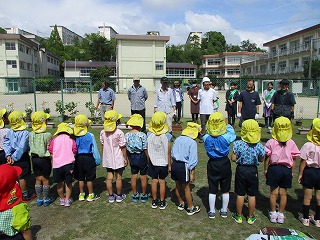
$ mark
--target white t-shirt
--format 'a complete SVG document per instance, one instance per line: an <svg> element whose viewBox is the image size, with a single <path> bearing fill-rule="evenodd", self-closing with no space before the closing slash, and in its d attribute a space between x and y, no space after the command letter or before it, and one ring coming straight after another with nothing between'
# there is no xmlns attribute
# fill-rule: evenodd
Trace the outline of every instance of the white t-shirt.
<svg viewBox="0 0 320 240"><path fill-rule="evenodd" d="M198 93L198 98L200 101L200 114L210 114L214 112L214 106L213 101L215 101L216 100L218 96L218 92L211 88L207 89L209 90L200 89Z"/></svg>

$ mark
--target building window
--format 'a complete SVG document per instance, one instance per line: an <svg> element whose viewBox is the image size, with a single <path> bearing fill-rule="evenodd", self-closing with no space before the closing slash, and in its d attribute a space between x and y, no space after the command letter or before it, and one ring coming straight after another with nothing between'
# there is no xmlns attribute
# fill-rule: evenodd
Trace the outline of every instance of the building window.
<svg viewBox="0 0 320 240"><path fill-rule="evenodd" d="M16 42L6 42L5 44L6 50L16 50L15 43Z"/></svg>
<svg viewBox="0 0 320 240"><path fill-rule="evenodd" d="M26 48L26 53L30 55L31 55L31 48L27 47Z"/></svg>
<svg viewBox="0 0 320 240"><path fill-rule="evenodd" d="M166 74L167 76L176 77L187 77L191 78L194 77L194 69L184 68L172 68L168 69L167 67Z"/></svg>
<svg viewBox="0 0 320 240"><path fill-rule="evenodd" d="M26 63L22 61L20 61L20 69L25 70L26 70Z"/></svg>
<svg viewBox="0 0 320 240"><path fill-rule="evenodd" d="M163 70L164 68L164 62L162 61L155 61L155 70Z"/></svg>
<svg viewBox="0 0 320 240"><path fill-rule="evenodd" d="M38 65L36 64L35 63L34 67L36 74L38 71Z"/></svg>
<svg viewBox="0 0 320 240"><path fill-rule="evenodd" d="M86 77L90 76L90 72L93 70L96 70L96 68L86 67L82 67L84 68L80 68L80 76Z"/></svg>
<svg viewBox="0 0 320 240"><path fill-rule="evenodd" d="M17 68L17 64L16 60L7 60L7 68Z"/></svg>
<svg viewBox="0 0 320 240"><path fill-rule="evenodd" d="M207 74L210 75L220 75L221 73L221 71L217 69L211 69L207 71Z"/></svg>
<svg viewBox="0 0 320 240"><path fill-rule="evenodd" d="M282 44L280 45L279 46L280 54L282 55L287 53L287 45L286 44Z"/></svg>
<svg viewBox="0 0 320 240"><path fill-rule="evenodd" d="M25 52L25 46L24 45L19 43L19 51L24 52Z"/></svg>
<svg viewBox="0 0 320 240"><path fill-rule="evenodd" d="M240 69L227 69L227 75L240 75Z"/></svg>
<svg viewBox="0 0 320 240"><path fill-rule="evenodd" d="M27 63L27 69L28 71L32 71L32 64L31 63Z"/></svg>
<svg viewBox="0 0 320 240"><path fill-rule="evenodd" d="M274 73L275 73L275 63L270 63L270 66L271 74Z"/></svg>
<svg viewBox="0 0 320 240"><path fill-rule="evenodd" d="M220 65L221 63L221 59L215 59L217 58L213 59L208 59L207 62L208 65Z"/></svg>
<svg viewBox="0 0 320 240"><path fill-rule="evenodd" d="M286 61L281 61L283 62L279 62L279 71L282 73L284 73L286 69Z"/></svg>
<svg viewBox="0 0 320 240"><path fill-rule="evenodd" d="M226 63L229 64L240 64L241 58L242 57L226 57Z"/></svg>

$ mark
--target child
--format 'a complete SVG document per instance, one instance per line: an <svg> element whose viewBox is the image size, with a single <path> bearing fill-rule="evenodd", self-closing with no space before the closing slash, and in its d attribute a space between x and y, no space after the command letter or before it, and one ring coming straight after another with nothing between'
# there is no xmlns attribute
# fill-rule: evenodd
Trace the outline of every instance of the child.
<svg viewBox="0 0 320 240"><path fill-rule="evenodd" d="M79 181L79 188L80 192L79 197L79 201L83 201L85 200L84 181L87 180L88 195L86 201L91 202L99 199L101 196L94 194L93 189L93 183L92 181L96 179L96 166L101 164L101 160L96 141L94 135L88 131L88 125L90 124L91 120L89 120L86 115L80 114L75 117L74 134L76 138L77 153L74 168L74 178Z"/></svg>
<svg viewBox="0 0 320 240"><path fill-rule="evenodd" d="M49 151L52 155L53 175L53 179L56 184L57 182L57 192L60 198L60 206L70 207L72 203L72 199L70 198L72 190L72 185L73 171L74 167L73 164L75 160L74 156L77 152L76 144L75 140L71 138L73 131L67 123L60 123L54 136L56 136L51 142L49 147ZM66 192L64 196L64 185Z"/></svg>
<svg viewBox="0 0 320 240"><path fill-rule="evenodd" d="M147 141L147 137L145 133L141 132L143 126L144 118L139 114L133 114L127 123L132 129L131 131L125 134L127 152L131 168L131 185L133 193L132 196L132 202L138 202L141 196L141 202L145 203L148 199L148 194L146 193L147 185L147 176L146 176L148 168L148 162ZM137 192L137 188L136 184L139 172L140 172L141 188L141 195Z"/></svg>
<svg viewBox="0 0 320 240"><path fill-rule="evenodd" d="M304 193L304 198L302 208L304 214L299 216L299 220L304 224L302 225L309 226L310 220L316 227L320 227L320 118L315 118L313 121L313 125L307 136L308 142L303 145L300 151L301 151L300 157L301 157L300 167L298 181L300 183L303 185ZM309 216L310 205L312 198L312 194L314 188L317 201L316 210L314 216Z"/></svg>
<svg viewBox="0 0 320 240"><path fill-rule="evenodd" d="M218 192L218 187L220 184L220 189L222 193L222 207L220 211L220 216L226 219L229 200L229 193L231 186L231 164L228 156L230 149L230 145L236 138L235 131L231 125L227 125L223 115L219 111L211 114L207 123L207 134L203 137L205 149L207 154L209 158L207 165L207 174L209 186L209 203L210 209L208 213L208 217L212 219L215 218L215 209L216 195Z"/></svg>
<svg viewBox="0 0 320 240"><path fill-rule="evenodd" d="M22 168L22 172L19 178L19 182L22 192L23 196L22 197L22 201L25 202L29 201L35 198L37 196L34 194L30 195L28 191L27 186L26 178L31 175L31 169L30 158L28 153L29 149L29 133L26 129L26 124L23 119L27 114L19 111L14 111L10 113L8 118L10 122L11 128L7 133L4 139L4 146L5 156L7 159L7 163L14 166L18 166Z"/></svg>
<svg viewBox="0 0 320 240"><path fill-rule="evenodd" d="M182 132L181 136L176 139L173 145L171 153L172 159L172 167L171 177L176 183L176 188L175 192L179 202L178 209L182 210L186 209L188 215L192 215L196 213L200 212L200 205L193 205L191 191L189 183L193 183L195 179L195 169L198 162L197 148L197 144L194 139L196 139L198 135L201 130L201 126L193 122L189 122L186 127ZM186 203L187 201L187 207L182 198L183 192L185 193Z"/></svg>
<svg viewBox="0 0 320 240"><path fill-rule="evenodd" d="M270 186L270 207L269 218L272 223L284 223L284 211L286 206L287 200L287 188L291 188L292 184L292 180L295 164L295 158L299 156L300 152L294 141L292 139L292 128L291 123L289 119L285 117L280 117L275 120L274 125L272 131L272 139L268 140L265 146L267 156L265 160L265 168L266 184ZM279 212L276 211L276 204L277 198L280 193L280 197Z"/></svg>
<svg viewBox="0 0 320 240"><path fill-rule="evenodd" d="M172 136L168 131L168 126L166 122L166 114L163 112L157 112L153 114L153 115L151 120L149 124L149 129L147 141L148 147L148 151L150 160L149 163L148 174L152 179L151 192L152 190L152 208L157 208L158 206L162 210L166 209L167 203L165 199L166 184L165 179L168 175L168 171L171 171L171 147L170 143ZM158 182L160 186L160 201L158 201L157 194Z"/></svg>
<svg viewBox="0 0 320 240"><path fill-rule="evenodd" d="M31 118L33 131L29 135L30 154L32 159L32 164L34 173L36 178L35 185L35 189L37 196L37 206L49 206L55 199L48 197L50 188L49 179L51 173L52 165L49 151L48 150L52 136L50 132L46 132L46 127L47 119L51 116L43 111L37 111L32 114Z"/></svg>
<svg viewBox="0 0 320 240"><path fill-rule="evenodd" d="M1 109L0 112L0 165L2 164L6 164L7 162L7 160L5 156L4 145L4 140L6 133L10 130L7 128L5 128L5 124L9 123L8 122L8 115L6 109Z"/></svg>
<svg viewBox="0 0 320 240"><path fill-rule="evenodd" d="M106 168L107 172L107 176L106 185L108 191L110 203L117 202L121 202L127 197L122 191L122 175L126 165L127 165L126 148L126 142L124 134L120 129L117 129L117 126L120 122L122 115L114 110L110 110L104 113L104 129L100 133L100 140L102 144L103 150L102 166ZM116 180L116 195L113 191L112 184L115 175Z"/></svg>
<svg viewBox="0 0 320 240"><path fill-rule="evenodd" d="M21 239L30 240L32 239L31 224L31 220L29 216L29 209L27 204L21 202L22 200L22 193L17 181L23 170L20 167L4 164L0 166L0 228L0 239Z"/></svg>
<svg viewBox="0 0 320 240"><path fill-rule="evenodd" d="M265 152L265 148L260 142L261 135L261 131L259 125L256 121L252 119L248 119L243 122L241 130L241 139L234 142L232 158L232 161L235 161L237 165L235 179L235 193L237 194L236 207L236 213L232 213L232 218L238 223L242 223L242 211L244 203L245 194L249 195L248 196L248 201L249 215L246 221L250 224L252 224L256 221L257 217L254 213L256 204L256 196L258 192L259 181L258 180L258 172L257 165L264 160Z"/></svg>

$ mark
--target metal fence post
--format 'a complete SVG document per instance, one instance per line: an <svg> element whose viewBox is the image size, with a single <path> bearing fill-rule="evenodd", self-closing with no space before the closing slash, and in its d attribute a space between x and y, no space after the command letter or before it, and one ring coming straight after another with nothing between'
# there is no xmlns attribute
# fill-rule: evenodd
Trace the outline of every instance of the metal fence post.
<svg viewBox="0 0 320 240"><path fill-rule="evenodd" d="M60 82L61 94L62 108L64 111L64 103L63 88L63 80L64 79L60 78Z"/></svg>
<svg viewBox="0 0 320 240"><path fill-rule="evenodd" d="M92 102L92 93L93 89L92 82L92 78L90 78L90 102Z"/></svg>
<svg viewBox="0 0 320 240"><path fill-rule="evenodd" d="M34 111L37 111L37 107L36 92L36 80L33 76L33 84L34 98Z"/></svg>
<svg viewBox="0 0 320 240"><path fill-rule="evenodd" d="M319 117L320 111L320 85L319 81L320 81L318 78L317 82L318 92L318 99L317 114L317 119Z"/></svg>

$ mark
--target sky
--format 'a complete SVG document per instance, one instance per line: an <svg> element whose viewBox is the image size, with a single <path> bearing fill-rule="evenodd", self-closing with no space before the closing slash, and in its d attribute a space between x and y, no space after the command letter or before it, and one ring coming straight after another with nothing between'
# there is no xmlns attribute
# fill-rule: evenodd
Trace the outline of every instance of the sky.
<svg viewBox="0 0 320 240"><path fill-rule="evenodd" d="M241 41L248 39L260 47L266 42L320 23L320 0L314 0L135 0L131 1L127 0L36 0L29 1L23 0L11 0L9 4L1 4L0 17L0 28L17 27L43 37L49 37L51 32L50 26L57 24L64 26L82 36L86 33L98 33L98 26L111 26L120 34L144 35L149 31L159 31L161 36L170 36L169 44L184 44L191 31L199 31L203 33L210 31L218 31L224 35L228 44L240 45Z"/></svg>

